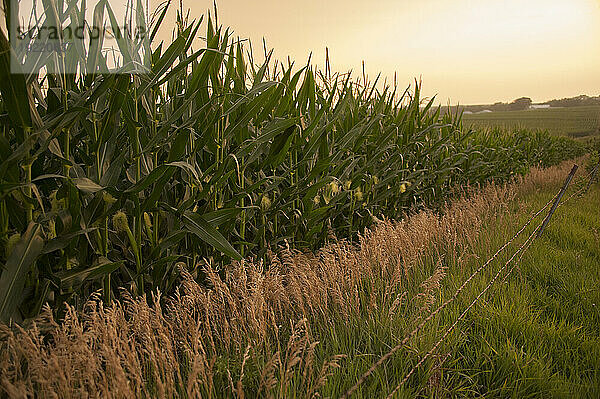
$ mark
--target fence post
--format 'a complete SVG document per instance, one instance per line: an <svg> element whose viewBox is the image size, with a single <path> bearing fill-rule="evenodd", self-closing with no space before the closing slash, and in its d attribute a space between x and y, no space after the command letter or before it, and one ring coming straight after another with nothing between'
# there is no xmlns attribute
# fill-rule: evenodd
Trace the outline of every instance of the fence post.
<svg viewBox="0 0 600 399"><path fill-rule="evenodd" d="M559 194L554 202L552 207L549 213L545 219L536 236L536 239L540 237L549 221L556 209L558 205L569 185L574 176L574 175L578 168L579 167L575 163L567 178Z"/></svg>
<svg viewBox="0 0 600 399"><path fill-rule="evenodd" d="M585 193L587 193L595 178L597 172L600 166L600 159L599 162L595 167L591 173L591 176L586 188Z"/></svg>

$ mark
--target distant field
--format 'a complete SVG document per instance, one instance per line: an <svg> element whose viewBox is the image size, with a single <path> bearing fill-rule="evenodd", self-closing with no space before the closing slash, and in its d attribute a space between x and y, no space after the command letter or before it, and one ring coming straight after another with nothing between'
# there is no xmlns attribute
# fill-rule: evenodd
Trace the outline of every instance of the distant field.
<svg viewBox="0 0 600 399"><path fill-rule="evenodd" d="M600 125L600 106L583 106L579 107L557 108L535 110L496 112L476 114L464 114L463 119L466 126L475 127L522 127L528 129L540 129L547 130L553 134L566 135L573 137L583 137L599 133Z"/></svg>

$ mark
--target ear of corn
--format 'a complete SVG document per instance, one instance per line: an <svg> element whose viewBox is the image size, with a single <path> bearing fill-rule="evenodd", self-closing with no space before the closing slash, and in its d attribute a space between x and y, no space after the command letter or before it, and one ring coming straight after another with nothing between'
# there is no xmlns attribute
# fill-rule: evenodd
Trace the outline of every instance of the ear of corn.
<svg viewBox="0 0 600 399"><path fill-rule="evenodd" d="M43 249L22 255L35 258L26 272L3 268L0 284L19 278L28 295L0 286L0 300L17 304L3 317L31 317L47 301L57 309L66 301L76 302L101 288L107 301L122 287L134 287L137 294L157 289L167 293L179 279L177 263L183 263L194 277L201 279L203 259L222 264L246 255L260 257L286 243L298 248L316 248L326 241L330 227L337 236L353 236L378 217L397 218L407 207L439 205L456 186L506 180L534 165L550 165L584 152L583 146L567 139L522 131L464 132L459 115L443 115L421 97L419 81L401 94L397 87L382 87L347 75L315 72L310 63L300 69L277 61L268 52L264 63L256 66L251 51L212 19L189 22L179 12L174 42L154 46L125 35L118 42L124 62L139 63L151 57L151 69L144 74L105 73L108 60L99 41L91 41L84 50L68 53L68 62L80 72L69 75L50 59L38 63L37 74L9 75L9 45L5 34L0 35L0 113L0 240L8 245L1 261L9 266L14 234L23 234L36 225L35 242L43 241ZM109 15L113 27L118 23L106 2L99 2L94 14ZM206 30L206 46L198 51L192 46L202 24ZM66 19L85 14L76 3ZM156 34L156 26L150 26L151 38ZM138 23L144 23L141 11L137 15Z"/></svg>

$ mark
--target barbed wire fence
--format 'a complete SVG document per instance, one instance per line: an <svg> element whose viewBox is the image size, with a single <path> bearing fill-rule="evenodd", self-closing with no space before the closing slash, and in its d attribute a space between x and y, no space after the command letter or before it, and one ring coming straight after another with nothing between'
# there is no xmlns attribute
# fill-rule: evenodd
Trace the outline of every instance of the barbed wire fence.
<svg viewBox="0 0 600 399"><path fill-rule="evenodd" d="M523 256L535 240L540 237L556 210L576 197L588 192L600 168L600 161L587 175L579 178L577 182L573 183L573 186L583 183L579 189L571 194L568 198L561 202L562 198L571 184L579 165L574 165L560 190L540 209L531 215L519 230L484 263L471 274L458 288L450 298L446 300L426 317L395 346L375 362L367 371L362 374L354 385L339 398L345 399L350 397L367 379L372 373L398 351L406 345L408 341L423 329L428 322L456 300L470 282L490 264L526 230L528 226L552 204L551 208L544 220L538 224L519 248L509 258L491 279L486 287L480 292L433 346L409 371L401 381L390 393L387 398L391 398L409 379L420 366L433 354L470 310L485 294L494 284L503 272L509 269L502 279L503 283L511 274L520 262ZM513 259L519 257L517 261L513 263Z"/></svg>

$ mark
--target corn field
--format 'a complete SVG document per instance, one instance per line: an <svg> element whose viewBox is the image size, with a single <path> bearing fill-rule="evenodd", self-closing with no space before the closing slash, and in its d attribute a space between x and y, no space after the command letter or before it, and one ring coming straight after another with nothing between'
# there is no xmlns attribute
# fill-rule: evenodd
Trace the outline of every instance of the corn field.
<svg viewBox="0 0 600 399"><path fill-rule="evenodd" d="M332 236L353 238L376 219L398 219L409 209L437 206L462 187L494 181L502 182L527 172L531 166L548 166L585 153L584 146L569 139L524 131L465 131L459 115L441 115L431 99L421 99L419 82L404 90L395 85L314 69L310 61L302 66L276 61L265 48L264 63L257 64L250 46L219 25L215 17L191 21L179 10L172 43L153 42L170 5L168 1L155 12L151 23L138 11L138 24L148 24L149 44L125 35L118 41L125 63L142 63L142 57L150 57L150 69L141 74L104 72L108 55L101 53L102 41L67 43L76 49L62 59L18 60L24 65L35 65L35 73L11 73L10 33L0 32L0 239L5 249L0 256L0 320L20 321L38 315L45 303L58 310L64 303L81 304L96 290L108 304L124 289L135 296L154 291L171 292L181 280L181 269L203 283L207 263L221 271L235 259L265 259L282 247L304 250L319 248ZM45 14L46 22L61 27L80 19L85 10L76 2L44 1L54 12ZM109 3L100 1L93 15L109 14L116 25ZM50 73L67 64L79 73ZM201 28L205 32L203 48L194 49ZM3 1L8 25L10 1Z"/></svg>

